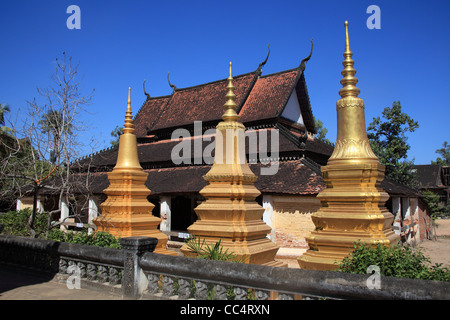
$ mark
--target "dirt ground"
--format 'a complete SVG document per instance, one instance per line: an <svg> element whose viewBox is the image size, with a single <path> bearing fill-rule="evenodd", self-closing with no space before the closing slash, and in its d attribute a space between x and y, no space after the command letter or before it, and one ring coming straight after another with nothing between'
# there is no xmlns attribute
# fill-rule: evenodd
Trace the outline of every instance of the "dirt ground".
<svg viewBox="0 0 450 320"><path fill-rule="evenodd" d="M418 244L417 248L421 249L424 254L429 257L433 264L436 263L441 263L445 266L450 267L450 219L439 219L435 221L436 226L436 230L437 240L425 240Z"/></svg>

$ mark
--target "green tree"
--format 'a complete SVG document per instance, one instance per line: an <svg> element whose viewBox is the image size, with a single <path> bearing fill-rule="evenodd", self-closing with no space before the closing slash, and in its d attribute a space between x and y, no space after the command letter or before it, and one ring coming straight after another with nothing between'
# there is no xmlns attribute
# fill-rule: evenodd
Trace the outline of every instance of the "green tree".
<svg viewBox="0 0 450 320"><path fill-rule="evenodd" d="M317 119L313 116L313 118L315 125L317 129L317 134L316 132L315 138L320 141L333 145L334 145L326 136L328 132L328 129L324 127L323 123L321 120Z"/></svg>
<svg viewBox="0 0 450 320"><path fill-rule="evenodd" d="M431 212L431 215L433 219L440 218L445 218L450 216L450 207L442 205L439 200L440 200L439 195L429 190L425 190L421 192L423 197L422 197L424 201L427 205Z"/></svg>
<svg viewBox="0 0 450 320"><path fill-rule="evenodd" d="M436 150L436 154L437 153L442 157L439 157L435 160L437 161L431 161L431 164L444 165L442 166L450 165L450 146L447 141L444 141L443 146L443 148L439 149Z"/></svg>
<svg viewBox="0 0 450 320"><path fill-rule="evenodd" d="M407 153L410 148L407 139L406 132L414 132L419 126L418 122L413 120L408 114L402 112L400 101L395 101L391 108L387 107L383 110L382 114L384 121L378 117L374 117L367 130L368 136L372 149L386 169L385 171L386 177L410 187L416 188L418 184L416 176L412 169L414 162L407 159Z"/></svg>
<svg viewBox="0 0 450 320"><path fill-rule="evenodd" d="M0 134L2 135L11 131L11 129L5 126L5 113L9 113L11 110L9 105L7 104L1 104L0 102Z"/></svg>
<svg viewBox="0 0 450 320"><path fill-rule="evenodd" d="M123 128L118 125L117 125L114 130L110 133L111 135L114 139L110 141L111 145L114 146L114 147L119 145L120 139L120 135L123 134Z"/></svg>
<svg viewBox="0 0 450 320"><path fill-rule="evenodd" d="M6 112L10 112L10 108L8 104L0 104L0 125L3 126L5 125L5 120L4 115Z"/></svg>

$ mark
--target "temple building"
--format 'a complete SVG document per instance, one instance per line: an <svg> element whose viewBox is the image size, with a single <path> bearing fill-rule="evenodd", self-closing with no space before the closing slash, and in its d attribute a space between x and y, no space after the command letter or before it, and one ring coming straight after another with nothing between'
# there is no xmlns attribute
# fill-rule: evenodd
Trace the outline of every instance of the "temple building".
<svg viewBox="0 0 450 320"><path fill-rule="evenodd" d="M320 171L334 151L333 145L318 140L315 136L317 132L305 78L305 68L311 54L295 68L266 75L262 72L267 59L253 71L233 77L236 111L246 130L246 155L250 168L257 177L254 185L262 193L256 200L265 210L262 218L272 229L269 238L284 250L285 254L298 256L308 247L305 239L315 228L310 216L321 207L316 195L326 187ZM148 200L154 204L153 214L162 218L159 229L168 235L172 241L181 241L189 235L187 229L198 219L194 210L204 199L199 193L207 184L203 177L211 168L214 152L215 128L221 120L227 91L227 77L220 80L185 88L179 88L169 83L174 90L170 95L153 97L144 91L146 99L133 119L140 163L148 177L146 185L151 191ZM106 174L112 171L117 161L118 147L111 147L81 159L74 173L74 179L89 176L89 193L87 205L81 209L84 222L90 222L100 213L100 205L107 198L103 191L110 185ZM381 186L390 195L400 198L417 198L419 194L385 179ZM388 200L387 207L392 213L392 204L398 200ZM68 216L67 211L60 216Z"/></svg>

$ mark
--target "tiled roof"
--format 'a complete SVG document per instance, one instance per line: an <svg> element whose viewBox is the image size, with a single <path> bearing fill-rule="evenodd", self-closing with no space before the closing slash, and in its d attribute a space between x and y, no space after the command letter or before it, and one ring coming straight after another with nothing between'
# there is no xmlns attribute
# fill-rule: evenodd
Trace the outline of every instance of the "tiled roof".
<svg viewBox="0 0 450 320"><path fill-rule="evenodd" d="M153 131L164 129L177 127L190 124L196 121L201 121L205 122L209 121L220 120L223 113L223 106L226 101L226 79L217 81L197 86L176 90L171 97L170 100L161 113L153 115L156 119L150 128ZM236 96L236 104L239 106L244 102L257 77L257 73L254 72L234 77L233 84L235 87L234 92Z"/></svg>
<svg viewBox="0 0 450 320"><path fill-rule="evenodd" d="M174 147L180 144L182 140L162 140L149 143L138 144L138 157L144 169L157 166L173 167L172 160L172 154ZM295 139L290 139L282 133L279 133L278 148L279 156L283 158L289 157L294 158L300 157L307 153L310 155L320 156L326 159L330 156L333 150L331 146L317 140L308 139L305 144L304 148L299 147L299 140L295 143ZM246 153L252 152L256 150L258 160L272 156L272 134L275 129L269 128L267 129L249 130L248 135L256 134L257 141L250 146L250 140L246 138ZM118 147L105 150L80 161L80 165L85 168L89 166L93 172L93 168L97 168L96 172L103 167L111 169L115 166L117 159ZM211 144L211 140L204 139L204 136L195 136L188 140L191 147L190 153L185 156L190 159L193 165L194 161L195 144L201 145L203 155L205 148ZM264 131L268 139L262 139ZM210 155L214 157L214 150Z"/></svg>
<svg viewBox="0 0 450 320"><path fill-rule="evenodd" d="M278 171L273 175L261 175L261 168L266 165L260 163L254 164L249 164L250 169L259 177L254 186L261 192L266 193L292 195L303 195L313 196L325 189L325 183L317 165L306 159L297 159L288 161L280 161ZM145 185L151 190L151 195L170 194L177 194L198 193L202 188L206 186L206 181L202 178L210 169L211 165L200 165L196 166L182 166L178 167L149 169L145 170L149 175ZM420 197L418 192L388 179L384 179L381 184L381 188L391 195L397 196ZM94 172L89 174L89 191L95 194L101 193L110 185L107 176L107 172ZM86 180L86 174L73 174L71 178L73 182L78 181L81 193L85 192ZM47 194L56 193L52 189L43 188L41 194Z"/></svg>
<svg viewBox="0 0 450 320"><path fill-rule="evenodd" d="M260 175L260 170L263 165L259 163L250 165L251 170L259 177L254 186L262 192L268 193L289 194L314 195L324 189L325 185L320 175L302 162L301 160L279 162L279 171L274 175ZM192 166L154 169L144 170L149 174L146 185L151 191L153 195L163 194L186 193L198 193L202 188L206 186L206 181L202 178L212 167L203 165L204 166ZM107 178L107 173L94 173L91 178L91 189L93 193L100 193L109 186L109 182Z"/></svg>
<svg viewBox="0 0 450 320"><path fill-rule="evenodd" d="M387 178L386 178L382 181L381 186L381 188L386 192L392 196L393 195L405 196L414 197L420 197L420 193L415 190Z"/></svg>
<svg viewBox="0 0 450 320"><path fill-rule="evenodd" d="M441 177L441 165L414 165L413 168L416 169L417 175L418 181L419 179L420 188L431 188L444 187Z"/></svg>
<svg viewBox="0 0 450 320"><path fill-rule="evenodd" d="M167 104L170 99L170 96L166 96L162 97L159 97L147 99L141 109L136 115L134 120L135 130L135 134L139 137L147 135L147 131L146 127L150 129L155 123L157 118L156 115L159 115Z"/></svg>
<svg viewBox="0 0 450 320"><path fill-rule="evenodd" d="M246 102L239 113L241 122L245 123L263 119L276 118L284 107L292 91L299 72L298 68L290 71L265 76L258 79L255 84Z"/></svg>

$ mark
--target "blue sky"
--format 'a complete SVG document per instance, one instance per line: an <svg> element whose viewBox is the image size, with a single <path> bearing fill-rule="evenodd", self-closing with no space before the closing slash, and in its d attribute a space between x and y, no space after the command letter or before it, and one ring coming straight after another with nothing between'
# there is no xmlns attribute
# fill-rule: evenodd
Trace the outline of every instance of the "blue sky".
<svg viewBox="0 0 450 320"><path fill-rule="evenodd" d="M90 125L85 138L94 137L99 143L97 150L109 146L111 130L123 123L128 87L132 87L132 109L135 114L146 99L141 86L145 78L147 91L154 97L172 93L166 78L169 71L172 83L181 88L226 78L228 70L228 62L233 61L233 75L254 71L266 56L268 42L271 47L270 59L263 69L264 75L297 67L310 50L310 39L314 37L314 51L305 72L313 113L329 130L327 137L334 142L336 137L336 117L335 104L339 94L344 46L344 21L348 19L350 26L350 40L361 94L366 106L366 125L397 99L402 103L403 111L419 122L420 128L409 135L409 159L415 158L415 164L426 164L437 157L436 151L445 140L450 141L448 125L450 117L450 1L365 1L361 0L331 1L302 1L298 0L254 1L191 0L149 1L21 0L9 1L1 0L0 5L0 30L2 46L0 53L0 102L9 104L19 123L22 119L27 101L39 96L35 88L51 85L50 76L54 71L54 59L61 58L63 50L80 64L79 71L84 77L82 84L85 94L95 88L95 95L83 120ZM73 3L81 8L81 30L68 30L66 8ZM381 29L367 29L366 22L370 15L366 12L368 5L378 5L381 10Z"/></svg>

